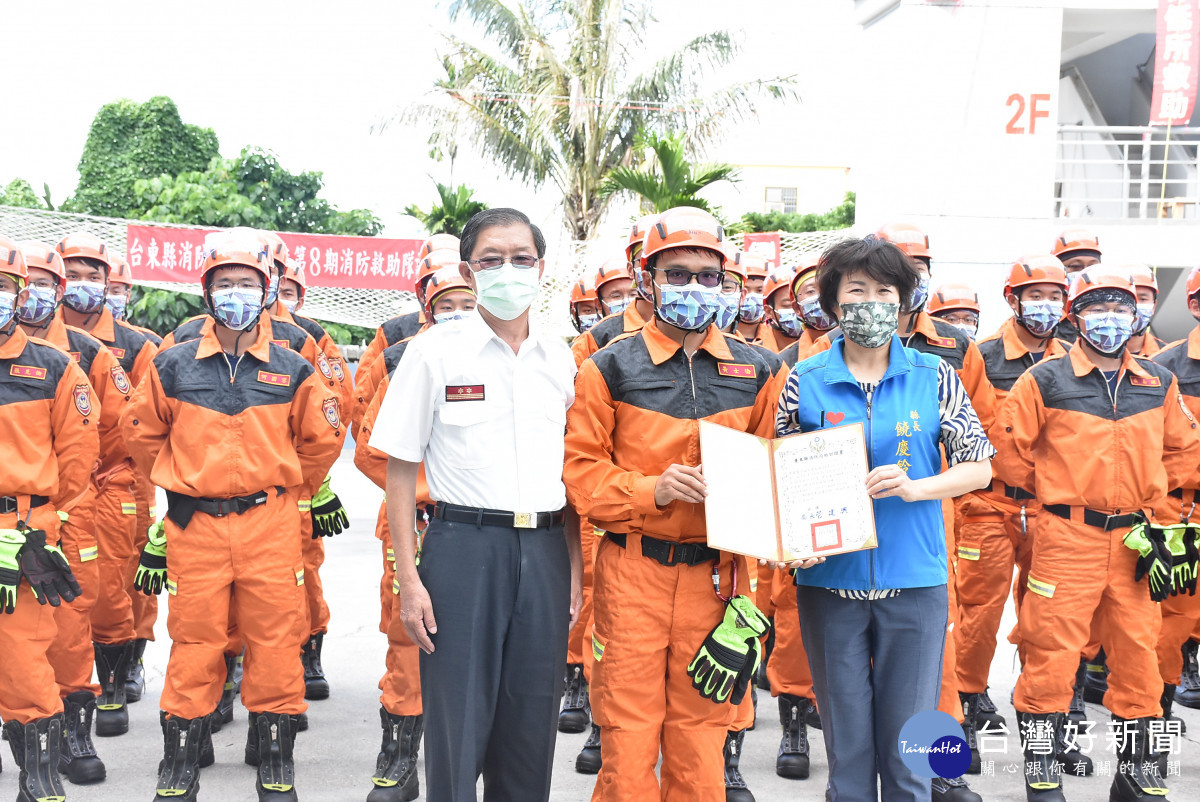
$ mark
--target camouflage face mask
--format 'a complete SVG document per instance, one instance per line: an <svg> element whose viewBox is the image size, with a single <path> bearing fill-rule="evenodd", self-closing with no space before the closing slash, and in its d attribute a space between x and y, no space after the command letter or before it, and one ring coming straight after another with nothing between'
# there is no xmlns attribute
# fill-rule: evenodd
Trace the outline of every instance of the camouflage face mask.
<svg viewBox="0 0 1200 802"><path fill-rule="evenodd" d="M888 343L898 328L899 303L868 302L844 303L840 305L841 312L840 327L847 339L864 348L878 348Z"/></svg>

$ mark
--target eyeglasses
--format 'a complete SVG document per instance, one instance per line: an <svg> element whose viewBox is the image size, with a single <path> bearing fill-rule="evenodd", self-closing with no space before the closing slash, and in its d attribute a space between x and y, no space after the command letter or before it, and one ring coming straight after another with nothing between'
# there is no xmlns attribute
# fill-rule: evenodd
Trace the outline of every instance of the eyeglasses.
<svg viewBox="0 0 1200 802"><path fill-rule="evenodd" d="M519 255L511 257L486 257L476 260L467 260L469 264L477 266L481 270L491 270L501 267L504 263L509 263L518 268L525 269L535 267L539 261L537 256Z"/></svg>
<svg viewBox="0 0 1200 802"><path fill-rule="evenodd" d="M678 286L685 286L694 280L702 286L712 288L720 286L724 280L725 271L709 271L693 272L685 269L677 268L668 269L650 268L654 271L661 272L665 275L669 285Z"/></svg>

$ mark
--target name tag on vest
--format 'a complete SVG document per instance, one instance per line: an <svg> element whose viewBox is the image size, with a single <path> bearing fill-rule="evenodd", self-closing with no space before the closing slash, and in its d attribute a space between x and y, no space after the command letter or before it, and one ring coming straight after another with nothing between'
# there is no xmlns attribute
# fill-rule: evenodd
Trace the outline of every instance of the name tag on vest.
<svg viewBox="0 0 1200 802"><path fill-rule="evenodd" d="M446 386L445 391L445 402L470 401L476 401L485 400L485 389L484 385L457 385L453 386Z"/></svg>
<svg viewBox="0 0 1200 802"><path fill-rule="evenodd" d="M1142 377L1134 375L1130 375L1130 381L1133 386L1150 387L1162 387L1159 377Z"/></svg>
<svg viewBox="0 0 1200 802"><path fill-rule="evenodd" d="M742 378L756 378L756 369L754 365L750 364L726 363L719 363L717 367L720 375Z"/></svg>

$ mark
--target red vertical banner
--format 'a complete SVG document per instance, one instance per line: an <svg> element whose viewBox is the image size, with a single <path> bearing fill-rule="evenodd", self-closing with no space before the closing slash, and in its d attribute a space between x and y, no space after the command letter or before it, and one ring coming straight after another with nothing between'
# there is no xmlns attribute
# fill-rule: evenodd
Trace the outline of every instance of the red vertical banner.
<svg viewBox="0 0 1200 802"><path fill-rule="evenodd" d="M1159 0L1157 16L1155 69L1150 118L1151 125L1186 125L1192 116L1200 83L1200 0Z"/></svg>
<svg viewBox="0 0 1200 802"><path fill-rule="evenodd" d="M772 268L780 267L781 258L781 239L780 232L757 232L753 233L745 233L743 236L742 251L758 254L770 260Z"/></svg>

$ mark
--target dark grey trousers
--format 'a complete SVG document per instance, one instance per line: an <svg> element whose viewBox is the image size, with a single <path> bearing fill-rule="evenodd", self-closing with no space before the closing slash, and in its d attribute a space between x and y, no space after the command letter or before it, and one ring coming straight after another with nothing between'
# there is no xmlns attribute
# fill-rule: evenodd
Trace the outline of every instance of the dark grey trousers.
<svg viewBox="0 0 1200 802"><path fill-rule="evenodd" d="M803 642L809 658L829 765L826 799L830 802L874 802L882 791L883 802L929 802L932 781L913 774L902 762L898 746L899 731L914 713L937 709L948 615L948 586L903 589L897 597L868 601L841 598L826 588L797 586L797 595Z"/></svg>
<svg viewBox="0 0 1200 802"><path fill-rule="evenodd" d="M432 637L435 653L419 655L425 730L425 799L429 802L474 802L478 777L484 776L484 802L549 800L558 710L563 689L569 619L570 589L569 559L562 527L531 530L461 524L434 518L426 532L418 572L430 596L438 631Z"/></svg>

